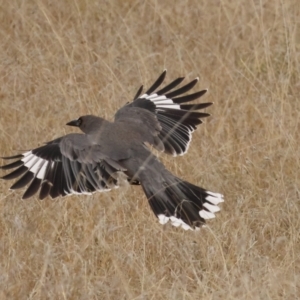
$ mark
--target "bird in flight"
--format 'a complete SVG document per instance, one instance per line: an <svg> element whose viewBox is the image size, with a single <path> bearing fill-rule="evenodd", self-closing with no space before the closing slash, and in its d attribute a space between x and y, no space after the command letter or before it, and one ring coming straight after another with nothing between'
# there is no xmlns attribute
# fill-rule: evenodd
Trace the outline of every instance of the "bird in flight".
<svg viewBox="0 0 300 300"><path fill-rule="evenodd" d="M205 94L207 90L186 94L198 83L198 78L178 88L185 77L178 78L160 89L166 75L166 69L148 90L142 95L143 85L137 92L132 102L128 103L117 111L113 123L95 115L86 115L65 124L77 127L84 133L71 133L46 143L42 146L17 155L2 158L15 161L0 167L11 172L1 178L8 180L19 178L10 188L14 190L28 186L22 198L26 199L39 192L39 199L43 199L49 196L53 198L74 194L87 194L105 191L118 187L122 180L127 180L130 184L141 185L151 208L161 224L165 224L169 222L174 226L192 230L199 229L207 220L215 217L215 213L221 209L217 205L223 201L223 195L205 189L192 184L177 177L170 172L165 167L151 151L151 146L157 150L174 156L183 155L187 152L192 138L192 134L198 125L202 123L201 119L210 115L199 111L213 104L211 103L192 104L188 103L199 98Z"/></svg>

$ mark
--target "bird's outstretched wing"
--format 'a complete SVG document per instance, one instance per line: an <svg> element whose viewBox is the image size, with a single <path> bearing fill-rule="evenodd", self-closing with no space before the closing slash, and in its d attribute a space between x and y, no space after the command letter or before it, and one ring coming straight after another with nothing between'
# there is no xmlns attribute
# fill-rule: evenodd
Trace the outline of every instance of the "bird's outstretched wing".
<svg viewBox="0 0 300 300"><path fill-rule="evenodd" d="M137 107L145 109L155 114L160 125L161 129L158 135L159 139L163 142L165 152L174 156L180 155L184 155L187 151L192 138L192 134L198 125L202 123L201 118L210 116L208 113L196 112L213 104L210 102L198 104L184 104L199 98L205 94L208 90L203 90L187 95L182 95L184 94L192 89L197 83L199 79L196 78L187 84L179 88L177 87L184 79L184 77L177 78L169 84L157 91L156 90L160 87L164 80L166 75L166 69L148 90L142 95L143 86L140 87L133 100L134 101L127 104L116 113L116 119L124 108L133 107Z"/></svg>
<svg viewBox="0 0 300 300"><path fill-rule="evenodd" d="M14 162L1 166L0 168L6 170L15 169L1 178L7 180L19 178L11 187L11 189L17 189L22 188L29 183L29 185L22 198L25 199L30 197L39 191L39 198L43 199L49 195L54 198L71 194L87 194L97 191L105 191L118 186L118 172L126 171L116 162L102 154L99 145L91 145L84 134L70 134L54 140L40 147L15 156L3 157L6 160L16 160Z"/></svg>

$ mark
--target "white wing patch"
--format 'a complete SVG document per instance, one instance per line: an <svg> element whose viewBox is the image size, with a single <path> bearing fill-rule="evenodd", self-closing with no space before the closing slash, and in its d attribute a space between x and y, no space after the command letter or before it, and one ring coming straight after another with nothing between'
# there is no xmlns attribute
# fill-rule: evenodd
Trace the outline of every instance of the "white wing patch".
<svg viewBox="0 0 300 300"><path fill-rule="evenodd" d="M174 103L172 99L168 98L164 95L157 95L156 93L149 95L148 94L144 94L138 98L143 98L149 100L150 100L155 104L156 108L156 109L163 108L172 109L176 109L180 110L181 108L179 104Z"/></svg>
<svg viewBox="0 0 300 300"><path fill-rule="evenodd" d="M25 157L20 160L24 162L24 166L28 168L36 177L40 179L44 179L46 171L48 165L48 161L38 157L35 155L30 151L29 151L23 154Z"/></svg>

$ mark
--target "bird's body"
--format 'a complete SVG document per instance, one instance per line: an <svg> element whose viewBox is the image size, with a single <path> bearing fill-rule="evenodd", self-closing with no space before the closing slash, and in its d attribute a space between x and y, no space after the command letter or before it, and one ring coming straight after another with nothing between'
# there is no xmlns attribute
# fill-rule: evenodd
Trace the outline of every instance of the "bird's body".
<svg viewBox="0 0 300 300"><path fill-rule="evenodd" d="M67 125L79 127L83 133L72 133L47 143L45 145L19 155L3 158L7 159L18 159L14 162L0 168L5 169L16 169L2 178L11 179L22 176L10 189L17 189L29 184L23 198L28 198L38 192L41 200L48 196L53 198L70 194L88 194L93 192L106 190L116 187L119 183L120 173L124 174L129 182L133 184L141 184L151 207L162 225L170 221L175 226L180 226L185 229L196 229L205 223L205 219L213 218L215 212L219 211L218 203L223 202L223 196L217 193L213 193L182 180L171 174L150 150L151 146L174 156L186 154L191 138L191 134L201 122L200 118L208 116L208 114L194 111L210 106L212 103L194 104L181 104L201 97L207 91L202 91L185 96L177 97L189 90L196 84L196 80L176 90L171 92L184 78L179 78L159 91L154 92L165 78L165 71L144 95L140 96L141 88L134 100L117 111L113 122L91 115L83 116L76 120L67 123Z"/></svg>

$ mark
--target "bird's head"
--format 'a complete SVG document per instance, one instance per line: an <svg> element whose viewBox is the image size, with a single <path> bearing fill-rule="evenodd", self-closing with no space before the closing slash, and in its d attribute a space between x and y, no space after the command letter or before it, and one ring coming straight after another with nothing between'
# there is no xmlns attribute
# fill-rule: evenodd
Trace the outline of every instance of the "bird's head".
<svg viewBox="0 0 300 300"><path fill-rule="evenodd" d="M71 121L66 124L66 125L70 126L79 127L83 132L87 134L91 133L96 130L99 130L101 126L103 123L103 119L92 115L84 115L86 116L82 116L77 119Z"/></svg>

